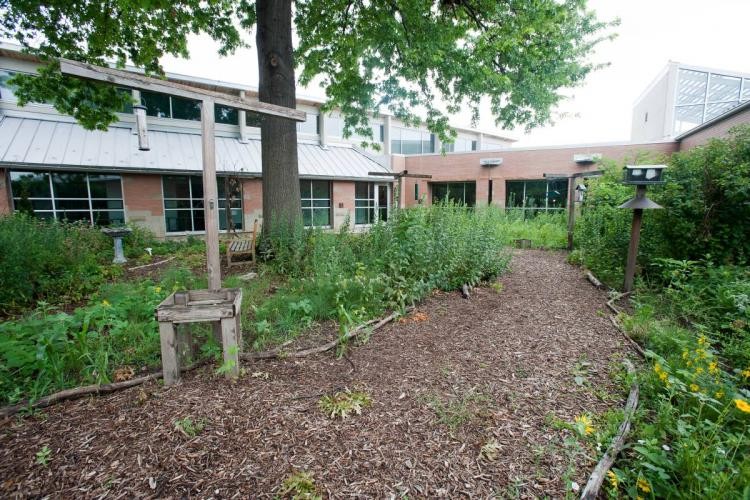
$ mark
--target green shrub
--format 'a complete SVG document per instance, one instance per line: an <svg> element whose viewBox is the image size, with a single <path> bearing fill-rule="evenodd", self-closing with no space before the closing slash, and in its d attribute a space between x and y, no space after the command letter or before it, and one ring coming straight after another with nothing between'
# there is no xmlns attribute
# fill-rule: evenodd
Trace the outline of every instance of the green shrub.
<svg viewBox="0 0 750 500"><path fill-rule="evenodd" d="M21 214L0 217L0 313L10 314L24 309L40 300L56 303L77 302L94 290L103 279L102 266L112 261L112 240L87 224L46 221Z"/></svg>
<svg viewBox="0 0 750 500"><path fill-rule="evenodd" d="M255 346L259 347L269 342L286 339L317 320L337 319L343 331L352 325L381 314L388 309L403 309L436 288L446 290L456 289L465 283L474 284L498 274L505 269L508 258L502 249L507 236L502 227L505 216L501 211L493 209L470 210L453 205L394 210L390 221L377 224L366 233L354 234L345 229L337 233L326 233L316 230L293 229L287 234L272 235L266 243L275 257L271 264L277 273L288 276L289 280L276 295L254 308Z"/></svg>

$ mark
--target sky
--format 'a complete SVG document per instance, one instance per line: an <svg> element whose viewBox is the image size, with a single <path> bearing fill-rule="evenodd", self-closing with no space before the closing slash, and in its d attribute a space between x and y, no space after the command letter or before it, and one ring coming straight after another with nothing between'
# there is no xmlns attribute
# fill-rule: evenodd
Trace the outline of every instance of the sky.
<svg viewBox="0 0 750 500"><path fill-rule="evenodd" d="M620 25L611 29L618 35L614 40L602 42L589 60L596 63L610 63L607 67L590 74L583 85L565 92L569 97L555 111L560 118L553 124L527 132L522 129L507 131L497 128L489 112L482 114L477 128L518 139L514 146L530 146L618 141L627 141L630 136L632 106L641 93L670 61L740 72L750 73L750 40L748 36L748 21L750 17L750 0L589 0L588 4L602 20L620 19ZM257 86L258 78L255 46L221 59L217 54L215 44L206 37L194 37L189 44L191 55L190 61L169 58L163 61L167 71ZM470 116L457 114L450 122L456 126L470 126ZM299 89L298 95L325 96L321 88Z"/></svg>

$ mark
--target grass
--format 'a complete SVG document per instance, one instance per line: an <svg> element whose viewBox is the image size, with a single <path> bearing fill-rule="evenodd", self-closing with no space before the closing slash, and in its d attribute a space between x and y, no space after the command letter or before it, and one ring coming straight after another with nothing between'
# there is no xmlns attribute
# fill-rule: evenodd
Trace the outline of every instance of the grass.
<svg viewBox="0 0 750 500"><path fill-rule="evenodd" d="M313 478L311 474L307 472L297 471L287 477L283 482L279 493L283 497L288 497L294 500L317 500L323 498L318 492Z"/></svg>
<svg viewBox="0 0 750 500"><path fill-rule="evenodd" d="M428 405L435 413L440 423L446 426L453 432L463 425L471 421L476 417L486 413L488 407L491 401L490 397L474 389L472 389L463 394L443 399L435 395L427 396L426 401Z"/></svg>

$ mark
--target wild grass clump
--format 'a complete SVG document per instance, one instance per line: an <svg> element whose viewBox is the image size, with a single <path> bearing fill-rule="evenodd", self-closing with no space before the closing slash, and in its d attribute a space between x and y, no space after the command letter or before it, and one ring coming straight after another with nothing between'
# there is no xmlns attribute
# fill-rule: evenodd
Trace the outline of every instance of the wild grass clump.
<svg viewBox="0 0 750 500"><path fill-rule="evenodd" d="M11 314L22 310L40 300L52 302L76 302L94 290L103 280L103 266L112 259L112 241L97 229L85 224L47 221L21 214L0 217L0 314Z"/></svg>
<svg viewBox="0 0 750 500"><path fill-rule="evenodd" d="M465 283L476 284L497 275L506 268L509 256L503 251L504 233L498 228L498 211L480 209L472 210L452 205L394 211L390 221L377 224L366 233L351 233L346 227L337 233L326 233L316 230L295 229L285 234L273 234L266 243L275 257L269 264L275 271L289 278L276 294L254 308L255 348L285 339L316 321L336 319L343 330L389 310L402 310L435 289L453 290Z"/></svg>

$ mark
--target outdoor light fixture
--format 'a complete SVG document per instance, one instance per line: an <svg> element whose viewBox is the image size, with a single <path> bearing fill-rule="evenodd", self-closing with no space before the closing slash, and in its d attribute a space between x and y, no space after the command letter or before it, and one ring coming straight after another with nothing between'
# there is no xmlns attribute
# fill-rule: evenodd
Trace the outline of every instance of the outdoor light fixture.
<svg viewBox="0 0 750 500"><path fill-rule="evenodd" d="M502 165L504 159L500 158L486 158L484 159L480 159L480 166L487 167L494 167Z"/></svg>
<svg viewBox="0 0 750 500"><path fill-rule="evenodd" d="M602 158L602 153L586 153L582 154L573 154L573 161L578 164L589 164L594 163Z"/></svg>
<svg viewBox="0 0 750 500"><path fill-rule="evenodd" d="M136 125L138 138L139 150L144 151L149 151L150 148L148 140L148 136L146 112L147 108L142 105L134 105L133 108L136 120Z"/></svg>
<svg viewBox="0 0 750 500"><path fill-rule="evenodd" d="M663 176L663 172L667 165L629 165L624 168L625 172L624 181L622 181L626 184L641 185L660 184L664 184Z"/></svg>
<svg viewBox="0 0 750 500"><path fill-rule="evenodd" d="M636 196L618 207L633 210L633 218L631 230L631 238L628 251L624 282L624 292L632 292L641 228L644 209L659 209L664 208L646 197L646 190L648 185L664 184L662 174L667 165L629 165L624 168L625 173L623 183L636 185Z"/></svg>
<svg viewBox="0 0 750 500"><path fill-rule="evenodd" d="M583 202L585 193L587 190L585 184L578 184L575 189L576 191L576 201L579 202Z"/></svg>

